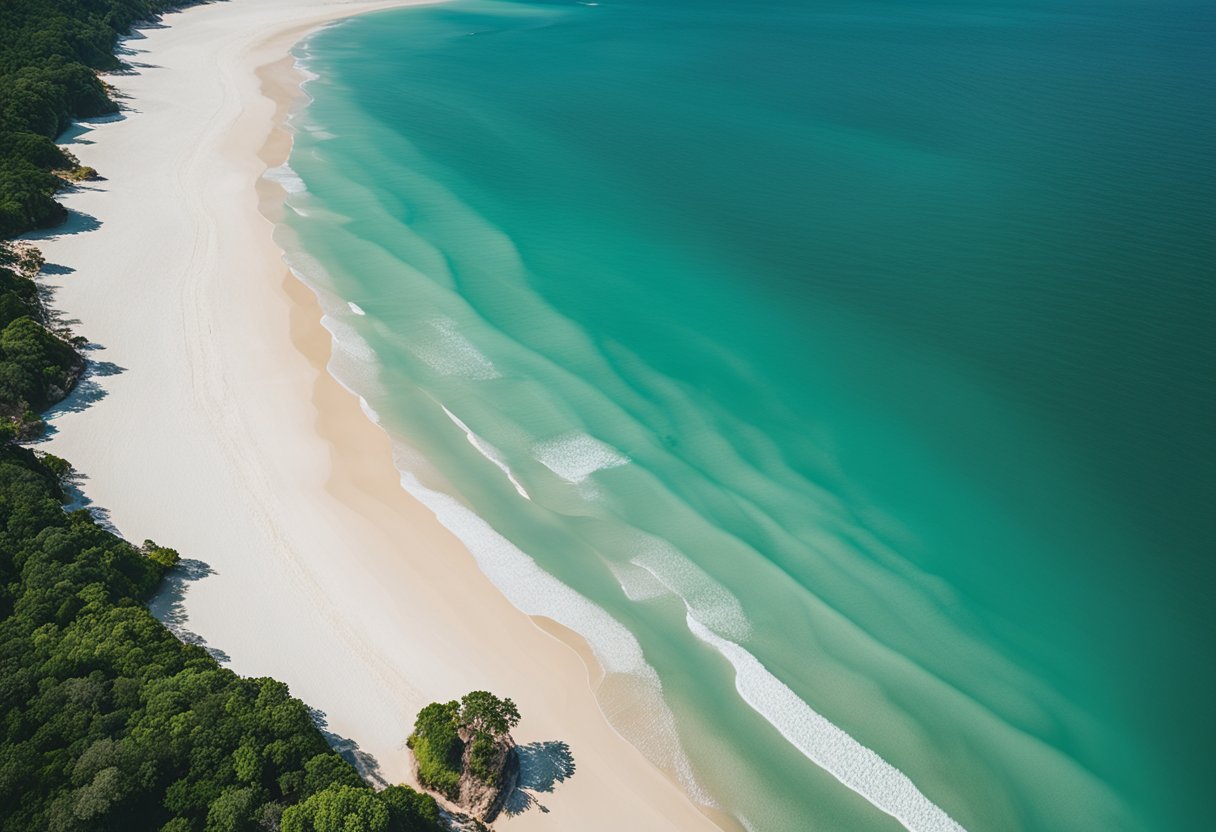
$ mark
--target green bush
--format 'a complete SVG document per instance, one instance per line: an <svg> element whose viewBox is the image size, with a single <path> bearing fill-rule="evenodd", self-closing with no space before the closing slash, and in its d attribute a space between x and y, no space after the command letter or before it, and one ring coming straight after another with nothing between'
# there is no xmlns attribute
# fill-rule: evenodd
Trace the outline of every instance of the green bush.
<svg viewBox="0 0 1216 832"><path fill-rule="evenodd" d="M414 731L407 741L417 760L419 782L424 786L454 799L458 795L463 745L458 732L459 702L452 701L447 703L433 703L423 708L416 719Z"/></svg>
<svg viewBox="0 0 1216 832"><path fill-rule="evenodd" d="M12 321L0 331L0 404L9 415L22 414L27 410L41 410L62 398L70 387L81 365L81 359L71 346L53 334L32 317L24 316Z"/></svg>
<svg viewBox="0 0 1216 832"><path fill-rule="evenodd" d="M416 720L413 732L407 740L418 765L419 781L423 786L455 799L459 792L459 781L464 768L466 744L463 737L468 739L468 767L471 775L485 782L496 783L499 775L496 765L500 747L521 717L511 699L501 699L486 691L472 691L458 702L432 703L421 710Z"/></svg>
<svg viewBox="0 0 1216 832"><path fill-rule="evenodd" d="M142 549L145 555L158 564L167 569L174 567L180 562L180 555L176 550L169 548L160 546L150 539L145 539Z"/></svg>
<svg viewBox="0 0 1216 832"><path fill-rule="evenodd" d="M299 804L288 808L282 813L281 826L282 832L408 832L442 832L446 827L442 824L437 806L434 799L403 786L392 786L378 793L365 786L334 785Z"/></svg>
<svg viewBox="0 0 1216 832"><path fill-rule="evenodd" d="M49 453L43 453L38 456L39 462L60 481L67 477L71 470L71 465L65 459Z"/></svg>
<svg viewBox="0 0 1216 832"><path fill-rule="evenodd" d="M469 743L468 764L471 773L480 780L493 784L498 781L498 772L494 766L499 749L499 745L489 736L485 734L479 734Z"/></svg>

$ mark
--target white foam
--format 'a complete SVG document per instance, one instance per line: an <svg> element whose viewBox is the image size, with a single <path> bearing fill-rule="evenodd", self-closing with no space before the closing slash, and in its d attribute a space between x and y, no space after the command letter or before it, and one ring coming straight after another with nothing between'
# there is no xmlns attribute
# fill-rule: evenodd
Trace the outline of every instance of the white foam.
<svg viewBox="0 0 1216 832"><path fill-rule="evenodd" d="M638 710L651 718L637 744L654 764L675 772L691 797L702 805L715 806L711 797L698 784L680 744L673 715L662 696L662 685L656 671L649 665L635 636L604 610L540 568L535 561L497 532L484 520L452 496L426 487L406 466L408 451L394 453L403 488L434 513L439 522L455 535L473 555L482 571L514 606L526 614L548 617L583 637L606 673L627 676L635 683L634 692L641 702Z"/></svg>
<svg viewBox="0 0 1216 832"><path fill-rule="evenodd" d="M920 792L907 776L815 711L741 646L719 636L698 621L690 609L686 619L690 631L725 657L735 669L736 689L745 702L777 729L789 742L809 759L875 806L895 818L911 832L963 832L963 827Z"/></svg>
<svg viewBox="0 0 1216 832"><path fill-rule="evenodd" d="M745 640L751 633L751 625L736 597L665 540L651 535L643 535L642 550L631 562L650 573L662 586L682 599L698 622L724 637L738 641Z"/></svg>
<svg viewBox="0 0 1216 832"><path fill-rule="evenodd" d="M562 479L574 484L580 484L595 472L628 464L629 459L612 446L584 433L573 432L534 446L534 452L538 460Z"/></svg>
<svg viewBox="0 0 1216 832"><path fill-rule="evenodd" d="M319 300L323 300L321 293L332 294L326 287L333 284L328 272L322 264L310 255L293 246L292 250L284 252L283 259L294 276L318 295Z"/></svg>
<svg viewBox="0 0 1216 832"><path fill-rule="evenodd" d="M360 316L365 316L366 312L357 304L352 301L348 301L347 305L353 314Z"/></svg>
<svg viewBox="0 0 1216 832"><path fill-rule="evenodd" d="M654 577L652 573L640 567L630 564L610 563L609 567L614 574L623 592L630 601L642 602L651 600L670 595L670 591Z"/></svg>
<svg viewBox="0 0 1216 832"><path fill-rule="evenodd" d="M381 425L381 418L379 414L369 403L363 396L359 395L358 400L362 411L367 418L376 425Z"/></svg>
<svg viewBox="0 0 1216 832"><path fill-rule="evenodd" d="M377 356L373 348L353 327L336 317L327 314L322 317L322 325L331 333L335 352L339 351L345 356L364 364L375 365Z"/></svg>
<svg viewBox="0 0 1216 832"><path fill-rule="evenodd" d="M298 194L307 191L305 183L286 162L278 166L269 168L264 172L263 177L278 184L289 194Z"/></svg>
<svg viewBox="0 0 1216 832"><path fill-rule="evenodd" d="M305 58L297 58L293 64L293 69L301 78L299 86L302 88L311 82L320 79L321 76L311 71L308 67Z"/></svg>
<svg viewBox="0 0 1216 832"><path fill-rule="evenodd" d="M416 354L435 371L446 376L457 376L479 380L488 380L501 376L494 364L482 353L458 330L454 321L443 317L428 322L437 337L435 342L421 345L415 349Z"/></svg>
<svg viewBox="0 0 1216 832"><path fill-rule="evenodd" d="M526 499L531 500L530 496L524 487L517 480L507 463L503 454L494 446L475 433L461 420L445 406L440 405L442 409L449 419L464 432L469 443L483 456L503 471L518 493Z"/></svg>

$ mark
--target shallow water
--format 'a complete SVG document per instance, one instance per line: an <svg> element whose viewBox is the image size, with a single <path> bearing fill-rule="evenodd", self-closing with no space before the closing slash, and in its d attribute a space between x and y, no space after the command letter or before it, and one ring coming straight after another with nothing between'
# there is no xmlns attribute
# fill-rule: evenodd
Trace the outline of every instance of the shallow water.
<svg viewBox="0 0 1216 832"><path fill-rule="evenodd" d="M300 50L312 101L296 117L284 238L296 270L320 292L339 349L332 368L398 441L403 482L462 537L513 603L584 633L609 673L600 702L625 734L692 791L762 832L889 829L1092 830L1197 828L1212 767L1212 577L1216 281L1212 269L1214 107L1210 89L1216 16L1206 4L1177 2L846 2L633 0L595 4L460 0L352 19L316 34Z"/></svg>

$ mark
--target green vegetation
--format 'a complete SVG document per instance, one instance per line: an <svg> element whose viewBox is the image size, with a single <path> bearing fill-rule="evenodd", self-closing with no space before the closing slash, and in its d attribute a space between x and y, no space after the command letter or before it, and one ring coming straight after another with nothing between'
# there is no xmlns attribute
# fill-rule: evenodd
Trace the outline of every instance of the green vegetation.
<svg viewBox="0 0 1216 832"><path fill-rule="evenodd" d="M459 794L461 776L466 764L470 775L484 782L494 784L500 774L501 751L503 744L509 742L509 731L519 723L520 715L511 699L501 699L486 691L474 691L464 696L459 702L431 703L421 710L407 744L413 752L418 765L418 777L421 784L454 800Z"/></svg>
<svg viewBox="0 0 1216 832"><path fill-rule="evenodd" d="M313 795L303 802L286 810L281 819L281 832L400 832L439 832L445 828L440 818L438 807L432 798L401 786L389 787L378 793L347 785L335 785Z"/></svg>
<svg viewBox="0 0 1216 832"><path fill-rule="evenodd" d="M126 832L131 829L167 832L439 832L444 828L434 799L398 785L376 793L324 740L305 705L274 679L245 679L221 667L202 647L181 643L143 605L180 555L149 540L138 548L97 525L87 511L64 512L62 482L71 470L68 461L17 446L43 426L38 412L65 396L84 364L70 342L50 330L33 278L44 263L35 248L0 242L0 832ZM117 36L135 21L178 4L165 0L4 0L0 5L0 239L62 220L66 212L51 197L67 180L96 176L53 143L72 117L96 115L117 109L94 70L118 67L113 51Z"/></svg>
<svg viewBox="0 0 1216 832"><path fill-rule="evenodd" d="M170 548L158 546L154 541L148 539L144 541L142 549L143 553L152 560L167 569L177 565L180 561L180 554L175 550Z"/></svg>
<svg viewBox="0 0 1216 832"><path fill-rule="evenodd" d="M137 548L97 525L87 511L64 512L61 483L71 470L68 461L19 447L14 442L35 435L43 425L37 413L67 395L84 365L72 344L50 330L34 281L44 262L33 247L0 243L0 832L159 830L163 832L439 832L445 828L434 799L399 785L375 792L326 744L304 705L273 679L244 679L221 667L202 647L181 643L143 605L181 555L148 539ZM117 108L95 70L120 67L113 53L119 35L136 21L181 4L168 0L5 0L0 6L0 239L60 222L67 214L52 198L66 183L97 176L53 143L72 118L114 112ZM477 722L499 725L488 711Z"/></svg>
<svg viewBox="0 0 1216 832"><path fill-rule="evenodd" d="M55 144L55 138L76 118L112 113L118 109L96 71L118 69L121 65L113 52L119 36L135 22L186 3L169 0L5 0L0 6L0 239L62 222L67 213L52 197L68 183L97 176L94 169L81 167L73 156ZM72 385L83 364L71 348L48 330L32 278L42 264L36 256L4 246L0 253L0 444L36 435L43 425L36 413L60 399Z"/></svg>
<svg viewBox="0 0 1216 832"><path fill-rule="evenodd" d="M89 117L114 112L118 109L96 71L118 69L121 65L113 53L118 37L138 21L189 3L170 0L5 0L0 6L0 238L12 237L30 229L53 226L65 219L65 211L52 197L63 184L59 174L88 177L71 155L53 142L74 117Z"/></svg>
<svg viewBox="0 0 1216 832"><path fill-rule="evenodd" d="M283 830L365 830L369 832L431 832L442 829L433 799L402 787L372 792L348 763L332 752L312 722L307 707L273 679L244 679L221 667L200 647L181 643L142 605L177 553L147 541L142 551L98 526L86 511L63 512L58 473L25 448L0 448L0 741L0 831L149 830L212 832L277 828L280 816Z"/></svg>
<svg viewBox="0 0 1216 832"><path fill-rule="evenodd" d="M453 701L446 703L432 703L421 710L415 722L414 731L407 740L407 745L413 752L418 765L418 779L421 784L452 799L457 798L462 764L463 744L458 732L459 703Z"/></svg>
<svg viewBox="0 0 1216 832"><path fill-rule="evenodd" d="M32 277L42 265L41 256L31 247L18 248L0 243L0 444L36 435L44 425L36 413L63 398L74 383L83 366L83 361L73 347L45 326L46 320Z"/></svg>

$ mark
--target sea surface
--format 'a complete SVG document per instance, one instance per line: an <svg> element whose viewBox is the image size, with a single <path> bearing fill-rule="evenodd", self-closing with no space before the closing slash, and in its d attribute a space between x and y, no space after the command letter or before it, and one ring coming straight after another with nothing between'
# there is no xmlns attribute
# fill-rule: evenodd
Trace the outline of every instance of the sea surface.
<svg viewBox="0 0 1216 832"><path fill-rule="evenodd" d="M1206 0L602 0L598 2L457 1L354 18L319 32L296 50L309 75L289 165L271 172L290 192L280 236L295 270L320 294L337 349L331 369L396 441L402 483L457 533L515 605L582 633L609 674L597 694L613 724L694 796L758 832L942 829L1092 832L1211 829L1215 754L1216 368L1216 6Z"/></svg>

